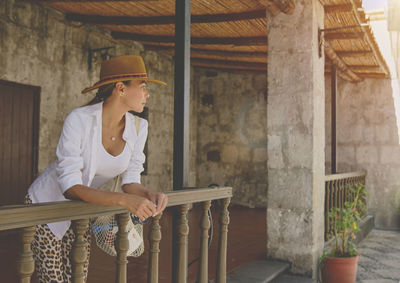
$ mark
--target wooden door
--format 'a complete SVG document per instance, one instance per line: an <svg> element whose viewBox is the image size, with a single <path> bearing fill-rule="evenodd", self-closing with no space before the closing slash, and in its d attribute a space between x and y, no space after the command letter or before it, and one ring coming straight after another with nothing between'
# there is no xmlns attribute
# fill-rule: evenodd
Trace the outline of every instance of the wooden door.
<svg viewBox="0 0 400 283"><path fill-rule="evenodd" d="M0 205L21 204L29 186L36 176L37 172L38 132L40 88L13 83L0 80Z"/></svg>
<svg viewBox="0 0 400 283"><path fill-rule="evenodd" d="M22 204L26 193L29 186L36 176L37 172L39 104L40 100L40 88L13 83L0 80L0 206L16 204ZM7 282L9 283L18 282L16 270L16 261L18 253L21 247L17 230L0 231L0 282Z"/></svg>

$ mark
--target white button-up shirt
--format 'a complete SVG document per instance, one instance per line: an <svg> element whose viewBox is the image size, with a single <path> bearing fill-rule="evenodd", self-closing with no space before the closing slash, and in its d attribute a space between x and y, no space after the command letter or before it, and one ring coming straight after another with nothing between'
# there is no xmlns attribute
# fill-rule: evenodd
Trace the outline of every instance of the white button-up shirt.
<svg viewBox="0 0 400 283"><path fill-rule="evenodd" d="M93 105L81 107L74 110L69 114L65 120L60 138L58 144L56 152L58 160L48 166L40 176L33 182L28 190L29 195L33 203L64 201L68 200L64 197L65 191L77 184L91 187L90 186L95 175L97 166L97 158L96 150L101 144L102 139L101 134L102 102ZM147 137L148 129L148 124L146 120L140 118L139 129L136 133L135 116L128 112L125 115L125 129L123 133L123 138L129 147L130 159L128 167L121 176L122 180L121 186L128 183L140 183L140 173L144 170L143 165L145 158L143 151ZM61 239L70 226L71 221L62 221L64 222L51 223L47 224L55 236Z"/></svg>

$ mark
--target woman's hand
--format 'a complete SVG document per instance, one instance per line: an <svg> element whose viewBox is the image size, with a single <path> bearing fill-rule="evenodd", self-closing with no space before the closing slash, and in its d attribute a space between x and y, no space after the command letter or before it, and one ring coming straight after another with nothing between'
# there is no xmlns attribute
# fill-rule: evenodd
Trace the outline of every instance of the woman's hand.
<svg viewBox="0 0 400 283"><path fill-rule="evenodd" d="M154 215L157 215L165 210L166 207L168 203L168 197L166 194L149 190L148 193L148 198L155 204L156 208L156 214Z"/></svg>
<svg viewBox="0 0 400 283"><path fill-rule="evenodd" d="M143 221L148 218L157 214L157 210L155 204L147 198L136 195L128 194L124 194L124 196L121 202L121 206L122 206L129 211L138 217Z"/></svg>
<svg viewBox="0 0 400 283"><path fill-rule="evenodd" d="M168 202L168 198L166 194L149 189L140 184L136 183L130 183L122 186L122 189L125 193L135 195L146 198L153 203L156 207L156 211L155 215L156 215L164 211L166 207Z"/></svg>

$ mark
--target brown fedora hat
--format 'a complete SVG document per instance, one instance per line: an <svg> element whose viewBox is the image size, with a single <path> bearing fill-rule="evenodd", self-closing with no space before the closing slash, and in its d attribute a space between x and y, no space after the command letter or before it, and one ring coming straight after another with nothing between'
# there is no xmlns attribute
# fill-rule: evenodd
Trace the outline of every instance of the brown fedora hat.
<svg viewBox="0 0 400 283"><path fill-rule="evenodd" d="M100 75L100 80L90 87L85 88L81 93L85 93L104 85L121 81L134 80L141 80L166 85L165 82L148 78L147 74L143 60L141 56L131 55L121 56L112 58L108 60L102 62L101 66Z"/></svg>

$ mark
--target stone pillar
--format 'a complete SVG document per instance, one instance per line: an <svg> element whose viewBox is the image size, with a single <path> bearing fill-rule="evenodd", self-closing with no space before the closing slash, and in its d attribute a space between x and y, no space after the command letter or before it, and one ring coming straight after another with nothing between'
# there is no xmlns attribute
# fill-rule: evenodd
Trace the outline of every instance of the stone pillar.
<svg viewBox="0 0 400 283"><path fill-rule="evenodd" d="M292 272L315 276L319 257L321 255L324 243L324 183L325 167L324 160L325 132L325 122L324 53L320 58L318 52L318 28L323 28L324 10L318 0L296 0L294 14L288 15L282 13L268 19L268 175L268 195L267 218L268 256L274 258L290 261L292 265Z"/></svg>

